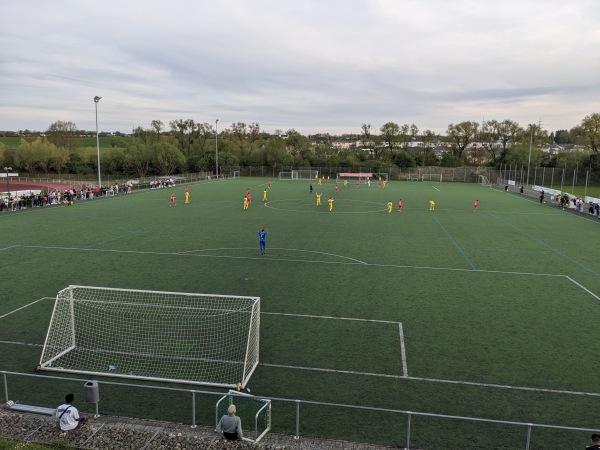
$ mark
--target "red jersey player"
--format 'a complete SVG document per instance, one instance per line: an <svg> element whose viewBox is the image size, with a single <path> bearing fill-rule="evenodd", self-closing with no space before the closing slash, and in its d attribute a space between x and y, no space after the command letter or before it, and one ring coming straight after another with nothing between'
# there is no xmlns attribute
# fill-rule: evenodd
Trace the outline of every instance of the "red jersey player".
<svg viewBox="0 0 600 450"><path fill-rule="evenodd" d="M339 187L336 183L335 189L335 193L338 194L339 188Z"/></svg>
<svg viewBox="0 0 600 450"><path fill-rule="evenodd" d="M399 199L398 204L398 211L401 212L402 210L403 203L402 199Z"/></svg>
<svg viewBox="0 0 600 450"><path fill-rule="evenodd" d="M170 206L176 205L175 200L174 192L173 194L172 192L170 199Z"/></svg>
<svg viewBox="0 0 600 450"><path fill-rule="evenodd" d="M478 204L479 204L478 200L475 200L474 205L473 203L474 211L473 209L474 213L478 208Z"/></svg>

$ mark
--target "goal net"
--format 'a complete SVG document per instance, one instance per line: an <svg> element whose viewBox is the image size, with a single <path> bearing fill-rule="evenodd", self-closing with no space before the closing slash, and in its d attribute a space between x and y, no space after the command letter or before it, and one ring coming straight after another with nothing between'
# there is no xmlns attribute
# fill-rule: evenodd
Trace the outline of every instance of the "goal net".
<svg viewBox="0 0 600 450"><path fill-rule="evenodd" d="M240 171L232 171L229 176L230 179L238 179L240 176Z"/></svg>
<svg viewBox="0 0 600 450"><path fill-rule="evenodd" d="M361 183L365 182L368 180L375 181L377 180L372 172L342 172L336 174L336 183L342 183L345 181L354 181L358 180Z"/></svg>
<svg viewBox="0 0 600 450"><path fill-rule="evenodd" d="M234 404L236 408L236 415L240 417L244 434L250 434L245 431L251 429L254 439L244 437L244 440L250 441L256 443L271 429L271 400L261 398L234 390L230 390L227 395L219 399L216 405L215 412L215 426L223 415L227 415L229 406Z"/></svg>
<svg viewBox="0 0 600 450"><path fill-rule="evenodd" d="M299 174L295 171L292 171L288 172L279 172L278 179L281 180L298 180L299 178Z"/></svg>
<svg viewBox="0 0 600 450"><path fill-rule="evenodd" d="M422 176L421 180L424 181L429 181L442 182L442 175L441 173L439 174L422 174Z"/></svg>
<svg viewBox="0 0 600 450"><path fill-rule="evenodd" d="M481 184L483 186L491 187L492 185L492 184L487 176L479 175L479 184Z"/></svg>
<svg viewBox="0 0 600 450"><path fill-rule="evenodd" d="M318 172L317 170L305 169L300 169L296 170L292 170L292 178L295 179L313 179L318 178Z"/></svg>
<svg viewBox="0 0 600 450"><path fill-rule="evenodd" d="M388 181L388 173L373 173L373 177L372 180L377 181L381 180L382 181Z"/></svg>
<svg viewBox="0 0 600 450"><path fill-rule="evenodd" d="M43 370L228 387L235 387L238 382L244 387L259 363L259 346L260 298L171 292L133 290L80 286L70 286L58 292L38 368Z"/></svg>

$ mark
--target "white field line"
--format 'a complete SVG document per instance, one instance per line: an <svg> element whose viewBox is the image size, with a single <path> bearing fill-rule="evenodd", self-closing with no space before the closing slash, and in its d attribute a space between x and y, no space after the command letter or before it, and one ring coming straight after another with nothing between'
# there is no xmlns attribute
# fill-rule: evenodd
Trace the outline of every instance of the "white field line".
<svg viewBox="0 0 600 450"><path fill-rule="evenodd" d="M39 302L46 299L54 299L51 297L43 297L39 299L23 306L16 309L5 314L0 316L0 320L1 319L12 314L30 306Z"/></svg>
<svg viewBox="0 0 600 450"><path fill-rule="evenodd" d="M14 245L12 246L7 247L3 248L0 248L0 251L7 250L9 250L17 246Z"/></svg>
<svg viewBox="0 0 600 450"><path fill-rule="evenodd" d="M402 368L403 378L407 378L408 377L408 373L406 356L405 345L403 329L403 324L400 322L398 322L399 329L400 343L401 354L402 362Z"/></svg>
<svg viewBox="0 0 600 450"><path fill-rule="evenodd" d="M391 321L370 319L354 318L327 316L307 315L286 313L268 312L261 311L261 314L270 315L275 315L296 317L307 318L327 319L340 320L354 321L367 322L377 323L394 324L398 324L398 321Z"/></svg>
<svg viewBox="0 0 600 450"><path fill-rule="evenodd" d="M416 377L374 373L366 372L339 370L287 365L260 363L261 366L299 370L334 373L374 377L387 378L404 379L412 381L416 381L462 385L503 389L516 390L557 394L578 395L600 397L600 392L587 392L551 389L507 385L464 381Z"/></svg>
<svg viewBox="0 0 600 450"><path fill-rule="evenodd" d="M39 347L43 347L43 344L28 343L22 342L8 341L4 341L0 340L0 344L17 345L30 346Z"/></svg>
<svg viewBox="0 0 600 450"><path fill-rule="evenodd" d="M578 282L574 280L570 277L569 276L565 276L568 280L575 284L588 293L597 300L599 300L600 302L600 297L592 292L588 289L582 285Z"/></svg>
<svg viewBox="0 0 600 450"><path fill-rule="evenodd" d="M431 187L434 188L436 191L440 192L440 191L437 187L433 186Z"/></svg>
<svg viewBox="0 0 600 450"><path fill-rule="evenodd" d="M299 249L293 249L274 247L269 247L269 250L278 250L309 253L331 256L356 262L362 264L369 264L364 261L349 257L341 255L331 253ZM212 249L206 249L192 250L177 252L177 254L190 254L193 256L197 253L210 251L233 250L240 250L237 248L216 248ZM245 250L257 250L254 248L250 249L248 248Z"/></svg>
<svg viewBox="0 0 600 450"><path fill-rule="evenodd" d="M230 259L240 259L270 261L278 261L319 264L331 264L362 265L374 267L383 267L403 269L411 269L464 272L495 273L499 274L552 277L559 277L564 278L565 274L538 273L495 270L457 268L445 267L421 266L393 264L382 264L376 263L358 262L310 260L283 258L246 257L242 256L212 255L202 255L179 252L161 252L130 250L103 249L91 248L67 247L51 246L29 245L15 245L14 248L49 249L72 251L117 253L147 255L195 257Z"/></svg>
<svg viewBox="0 0 600 450"><path fill-rule="evenodd" d="M319 368L313 368L300 366L284 365L278 364L260 363L261 366L270 367L291 369L296 370L300 370L320 372L334 373L365 376L399 379L403 377L399 375L384 374L364 372L344 370L333 369Z"/></svg>
<svg viewBox="0 0 600 450"><path fill-rule="evenodd" d="M404 378L408 377L408 373L404 340L403 327L401 322L395 321L377 320L371 319L351 318L327 316L305 315L299 314L279 313L261 312L261 314L308 318L327 319L338 320L355 321L398 325L399 329L400 345L402 364L402 377ZM347 373L366 374L362 372L356 372L348 371ZM336 371L332 369L321 369L324 371ZM381 376L398 377L394 375L383 375ZM374 376L377 374L366 373L367 375Z"/></svg>

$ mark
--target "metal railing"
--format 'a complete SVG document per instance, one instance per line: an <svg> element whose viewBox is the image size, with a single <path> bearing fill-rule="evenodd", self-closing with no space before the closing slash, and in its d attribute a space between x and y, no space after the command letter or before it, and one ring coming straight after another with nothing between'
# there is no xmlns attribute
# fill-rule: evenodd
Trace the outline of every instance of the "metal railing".
<svg viewBox="0 0 600 450"><path fill-rule="evenodd" d="M389 424L395 422L390 415L401 415L406 416L406 430L404 448L409 450L411 445L411 433L414 427L413 418L418 417L432 418L455 421L504 425L512 427L523 427L526 431L526 436L522 445L525 450L529 450L532 440L533 429L548 429L575 432L598 432L598 429L543 424L459 416L419 412L405 410L370 407L335 403L260 396L262 398L276 402L286 403L295 406L295 439L301 439L301 416L300 409L301 405L308 406L312 405L324 408L332 408L348 412L355 411L362 413L375 413L384 414L387 418L380 422ZM158 390L173 393L189 394L191 402L189 407L192 428L197 427L197 404L196 399L198 395L205 396L222 397L223 393L219 392L177 388L149 385L101 381L97 385L114 386L136 389ZM75 378L52 376L5 371L0 371L3 376L5 402L9 402L9 391L8 376L23 377L30 377L45 380L79 382L86 381L79 378ZM184 409L187 407L182 403L178 403L178 409ZM502 445L499 439L495 439L494 445ZM332 438L329 436L320 436L324 438ZM134 395L130 398L139 398ZM420 447L425 444L419 443Z"/></svg>

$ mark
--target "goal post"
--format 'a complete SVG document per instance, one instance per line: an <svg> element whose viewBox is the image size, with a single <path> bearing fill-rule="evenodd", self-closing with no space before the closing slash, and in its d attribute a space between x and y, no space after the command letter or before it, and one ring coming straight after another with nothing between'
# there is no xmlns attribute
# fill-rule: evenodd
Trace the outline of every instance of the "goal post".
<svg viewBox="0 0 600 450"><path fill-rule="evenodd" d="M236 408L236 414L241 420L242 428L247 435L246 430L252 430L254 438L250 438L244 437L244 440L255 443L261 440L271 428L271 400L258 397L235 390L229 390L228 394L222 397L217 401L215 409L215 427L223 415L227 415L229 406L233 404Z"/></svg>
<svg viewBox="0 0 600 450"><path fill-rule="evenodd" d="M229 177L231 179L238 179L240 176L240 171L236 170L232 171L231 170Z"/></svg>
<svg viewBox="0 0 600 450"><path fill-rule="evenodd" d="M442 182L442 174L433 174L429 173L431 174L422 174L421 180L423 181L427 181Z"/></svg>
<svg viewBox="0 0 600 450"><path fill-rule="evenodd" d="M388 182L388 173L385 172L381 173L377 172L379 173L373 173L373 179L377 181L379 181L379 180Z"/></svg>
<svg viewBox="0 0 600 450"><path fill-rule="evenodd" d="M306 169L295 169L297 170L292 170L292 179L305 179L312 180L316 178L318 178L318 170Z"/></svg>
<svg viewBox="0 0 600 450"><path fill-rule="evenodd" d="M336 174L336 183L342 183L346 180L353 181L357 180L362 183L369 179L374 181L374 173L370 172L340 172Z"/></svg>
<svg viewBox="0 0 600 450"><path fill-rule="evenodd" d="M483 175L479 175L479 184L483 186L490 187L492 186L492 184L489 179L489 178Z"/></svg>
<svg viewBox="0 0 600 450"><path fill-rule="evenodd" d="M82 286L70 286L58 292L38 367L42 370L203 385L228 387L245 386L258 365L259 357L260 298L190 293L151 291Z"/></svg>
<svg viewBox="0 0 600 450"><path fill-rule="evenodd" d="M288 171L290 172L279 172L278 177L278 179L283 181L288 180L297 180L299 179L299 175L297 172L293 171Z"/></svg>

